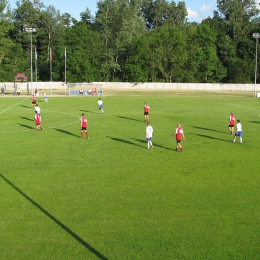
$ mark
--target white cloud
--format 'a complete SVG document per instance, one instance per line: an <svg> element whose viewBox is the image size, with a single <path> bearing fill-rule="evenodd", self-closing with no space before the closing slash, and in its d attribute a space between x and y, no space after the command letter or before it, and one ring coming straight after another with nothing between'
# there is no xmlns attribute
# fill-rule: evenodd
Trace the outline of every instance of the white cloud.
<svg viewBox="0 0 260 260"><path fill-rule="evenodd" d="M204 12L204 11L208 12L214 9L212 7L211 5L202 5L200 9L200 12Z"/></svg>
<svg viewBox="0 0 260 260"><path fill-rule="evenodd" d="M202 19L199 14L199 13L194 11L189 8L187 8L188 14L188 20L193 21L200 22Z"/></svg>

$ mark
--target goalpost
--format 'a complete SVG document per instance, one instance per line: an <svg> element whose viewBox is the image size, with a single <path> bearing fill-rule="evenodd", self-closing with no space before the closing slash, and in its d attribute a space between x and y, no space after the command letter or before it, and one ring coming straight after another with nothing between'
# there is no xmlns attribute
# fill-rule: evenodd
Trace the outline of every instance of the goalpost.
<svg viewBox="0 0 260 260"><path fill-rule="evenodd" d="M68 83L69 96L70 95L81 95L85 96L92 95L103 95L104 93L103 88L103 84L101 83Z"/></svg>

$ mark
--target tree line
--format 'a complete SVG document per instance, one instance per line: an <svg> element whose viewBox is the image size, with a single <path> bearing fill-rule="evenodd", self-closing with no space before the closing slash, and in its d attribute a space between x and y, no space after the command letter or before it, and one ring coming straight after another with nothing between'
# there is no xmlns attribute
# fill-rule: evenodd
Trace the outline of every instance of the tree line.
<svg viewBox="0 0 260 260"><path fill-rule="evenodd" d="M7 0L0 0L0 81L4 82L13 81L15 73L26 73L30 77L33 67L33 81L65 81L65 71L67 82L85 82L102 81L125 82L184 82L215 83L252 83L255 79L256 44L258 40L253 37L253 33L260 31L259 22L259 11L254 0L217 0L217 10L213 11L213 16L205 19L199 23L187 21L187 9L184 1L178 2L162 0L97 0L97 11L94 18L87 7L81 14L79 20L75 19L68 13L61 14L53 5L47 6L39 0L25 0L16 2L16 7L12 10ZM36 32L28 32L28 28L34 28Z"/></svg>

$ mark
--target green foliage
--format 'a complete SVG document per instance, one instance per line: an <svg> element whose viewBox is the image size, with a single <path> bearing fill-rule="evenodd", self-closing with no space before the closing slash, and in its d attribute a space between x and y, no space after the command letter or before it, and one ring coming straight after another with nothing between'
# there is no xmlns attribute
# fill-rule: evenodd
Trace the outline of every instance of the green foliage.
<svg viewBox="0 0 260 260"><path fill-rule="evenodd" d="M37 101L41 109L43 131L37 132L33 121L34 111L29 97L1 97L0 108L0 126L1 158L0 185L1 207L0 216L1 246L0 259L176 259L259 259L259 224L260 204L258 195L260 182L258 153L260 138L258 131L259 123L259 100L246 94L187 92L125 92L103 97L105 114L98 114L97 97L50 97L47 104L40 96ZM243 145L231 142L232 138L228 130L228 118L231 110L243 125ZM150 119L154 130L153 139L154 149L147 150L142 106L145 100L151 106ZM184 153L175 152L175 139L170 136L174 131L177 123L181 123L185 132L186 140L182 142ZM88 118L89 140L79 138L79 116L84 112Z"/></svg>
<svg viewBox="0 0 260 260"><path fill-rule="evenodd" d="M82 12L80 22L67 13L62 14L51 5L46 6L40 1L33 0L25 1L17 1L17 7L12 11L6 1L0 1L0 81L9 81L13 78L13 74L21 71L26 72L30 78L31 52L31 46L33 50L33 75L37 67L37 81L49 81L52 74L52 81L64 81L65 76L64 51L66 46L68 56L66 70L68 81L73 82L97 81L140 82L146 81L153 82L225 82L247 83L254 82L255 46L252 33L259 30L258 19L259 11L256 7L253 0L217 1L219 11L214 11L214 17L203 20L200 24L187 22L187 11L185 2L142 0L98 0L96 17L92 17L88 8ZM32 47L30 36L24 29L33 27L37 30L32 35ZM54 59L50 62L50 48ZM35 47L37 52L37 63L34 53Z"/></svg>

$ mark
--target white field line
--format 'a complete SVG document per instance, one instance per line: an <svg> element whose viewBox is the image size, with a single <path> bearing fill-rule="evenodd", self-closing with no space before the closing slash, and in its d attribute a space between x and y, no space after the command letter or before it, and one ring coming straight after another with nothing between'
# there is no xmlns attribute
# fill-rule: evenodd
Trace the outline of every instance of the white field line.
<svg viewBox="0 0 260 260"><path fill-rule="evenodd" d="M40 111L55 113L63 114L73 116L78 117L77 121L74 121L66 124L54 126L48 127L44 127L44 129L53 129L58 127L62 127L70 125L77 123L79 123L80 116L73 114L64 112L56 111L42 110ZM28 99L29 98L27 98L23 100L10 107L6 109L1 112L0 113L0 114L8 110ZM0 133L10 133L17 132L17 130L15 131L1 131ZM21 132L31 131L35 129L26 129L24 130L18 130Z"/></svg>
<svg viewBox="0 0 260 260"><path fill-rule="evenodd" d="M23 100L17 103L12 106L11 106L4 110L0 112L0 114L9 110L15 106L16 106L21 103L28 99L30 97L26 98Z"/></svg>
<svg viewBox="0 0 260 260"><path fill-rule="evenodd" d="M255 111L260 112L260 110L258 109L256 109L252 108L239 105L230 103L232 105L240 107L246 109Z"/></svg>

